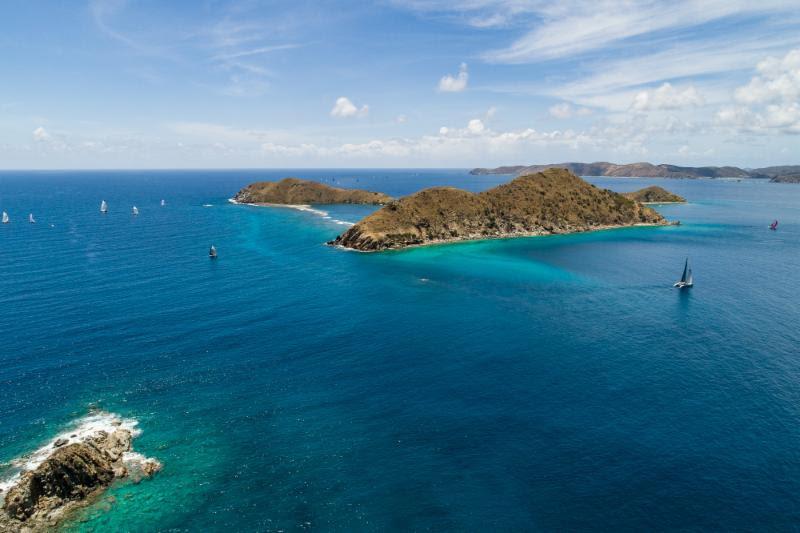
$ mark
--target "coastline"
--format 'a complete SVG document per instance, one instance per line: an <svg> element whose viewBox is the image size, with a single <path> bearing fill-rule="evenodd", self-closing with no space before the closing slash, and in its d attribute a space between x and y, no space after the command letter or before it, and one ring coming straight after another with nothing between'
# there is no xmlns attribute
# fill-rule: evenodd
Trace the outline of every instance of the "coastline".
<svg viewBox="0 0 800 533"><path fill-rule="evenodd" d="M648 227L659 227L676 226L681 225L679 221L662 224L650 224L644 223L629 225L608 225L594 227L586 230L555 232L522 232L503 235L483 235L476 237L457 237L446 239L440 239L432 240L422 243L408 245L400 247L393 247L376 250L363 250L347 247L340 244L336 244L332 241L326 242L327 245L341 250L365 253L376 253L398 251L429 246L455 244L466 242L474 242L521 238L527 238L562 235L585 234L611 230L631 228Z"/></svg>
<svg viewBox="0 0 800 533"><path fill-rule="evenodd" d="M292 209L311 213L340 225L353 226L355 223L332 218L327 211L315 208L307 204L288 204L266 203L253 203L239 202L233 198L229 198L228 202L235 205L244 205L254 207L283 208Z"/></svg>

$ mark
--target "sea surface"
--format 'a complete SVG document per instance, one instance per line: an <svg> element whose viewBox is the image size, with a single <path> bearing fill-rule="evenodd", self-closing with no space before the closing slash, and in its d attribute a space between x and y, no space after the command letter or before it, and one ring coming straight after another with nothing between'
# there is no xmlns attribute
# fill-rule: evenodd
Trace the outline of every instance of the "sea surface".
<svg viewBox="0 0 800 533"><path fill-rule="evenodd" d="M689 204L659 206L660 212L683 225L442 245L376 254L349 252L323 245L375 208L362 206L314 206L322 212L233 205L226 200L248 182L290 175L400 195L433 185L452 185L478 191L508 180L509 176L469 176L465 170L261 170L257 171L0 172L0 206L12 219L0 228L0 476L9 474L9 461L29 453L99 408L139 422L135 449L164 463L163 472L138 484L120 482L66 527L75 531L358 531L797 530L800 512L800 186L756 181L588 178L598 186L624 192L655 183L688 198ZM682 292L672 288L688 255L694 268L695 288ZM207 257L211 243L220 251L216 262ZM104 217L97 208L104 198L111 209Z"/></svg>

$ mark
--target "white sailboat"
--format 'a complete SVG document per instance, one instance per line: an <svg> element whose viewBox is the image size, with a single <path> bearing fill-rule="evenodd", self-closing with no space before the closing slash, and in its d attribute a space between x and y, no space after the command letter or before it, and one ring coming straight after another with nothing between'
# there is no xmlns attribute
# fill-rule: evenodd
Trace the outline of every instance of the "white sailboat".
<svg viewBox="0 0 800 533"><path fill-rule="evenodd" d="M108 208L107 204L105 200L104 199L101 203L100 210L101 213L105 214L108 212Z"/></svg>
<svg viewBox="0 0 800 533"><path fill-rule="evenodd" d="M212 259L216 259L217 257L217 250L214 245L211 245L209 252L209 257Z"/></svg>
<svg viewBox="0 0 800 533"><path fill-rule="evenodd" d="M3 211L2 214L2 223L4 224L8 224L10 221L9 217L7 213L8 212Z"/></svg>
<svg viewBox="0 0 800 533"><path fill-rule="evenodd" d="M30 213L29 216L29 223L33 224L37 222L36 221L32 213Z"/></svg>
<svg viewBox="0 0 800 533"><path fill-rule="evenodd" d="M165 205L165 201L163 198L160 203L161 207L164 207Z"/></svg>
<svg viewBox="0 0 800 533"><path fill-rule="evenodd" d="M687 257L685 264L682 276L680 280L673 285L675 287L680 289L689 288L693 287L693 281L692 270L690 266Z"/></svg>
<svg viewBox="0 0 800 533"><path fill-rule="evenodd" d="M132 215L136 216L137 215L139 214L139 211L137 207L135 206L133 206L132 209Z"/></svg>

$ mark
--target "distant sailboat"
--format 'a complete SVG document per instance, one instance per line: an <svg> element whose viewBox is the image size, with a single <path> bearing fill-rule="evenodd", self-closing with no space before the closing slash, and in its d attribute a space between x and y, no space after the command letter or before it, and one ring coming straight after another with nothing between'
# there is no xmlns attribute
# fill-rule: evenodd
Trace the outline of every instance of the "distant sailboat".
<svg viewBox="0 0 800 533"><path fill-rule="evenodd" d="M209 257L212 259L216 259L217 257L217 250L214 245L211 245L209 252Z"/></svg>
<svg viewBox="0 0 800 533"><path fill-rule="evenodd" d="M32 213L30 213L29 216L29 223L33 224L37 222L36 221Z"/></svg>
<svg viewBox="0 0 800 533"><path fill-rule="evenodd" d="M681 289L687 288L691 288L693 285L693 280L692 271L687 258L685 264L682 276L680 280L674 284L674 287Z"/></svg>
<svg viewBox="0 0 800 533"><path fill-rule="evenodd" d="M2 223L4 224L8 224L10 221L9 217L7 213L8 212L3 211L2 214Z"/></svg>
<svg viewBox="0 0 800 533"><path fill-rule="evenodd" d="M777 230L778 225L778 221L776 219L774 222L770 224L769 229L773 230Z"/></svg>
<svg viewBox="0 0 800 533"><path fill-rule="evenodd" d="M165 206L165 201L163 198L160 202L160 206L163 207Z"/></svg>
<svg viewBox="0 0 800 533"><path fill-rule="evenodd" d="M108 212L108 208L107 204L105 200L104 199L101 203L100 210L101 213L105 214Z"/></svg>
<svg viewBox="0 0 800 533"><path fill-rule="evenodd" d="M138 215L139 213L138 207L134 206L132 208L132 215Z"/></svg>

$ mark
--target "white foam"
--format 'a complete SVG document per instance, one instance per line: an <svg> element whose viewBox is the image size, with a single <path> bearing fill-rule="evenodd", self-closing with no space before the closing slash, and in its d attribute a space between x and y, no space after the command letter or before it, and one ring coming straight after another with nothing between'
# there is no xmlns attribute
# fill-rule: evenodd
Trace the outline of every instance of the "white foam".
<svg viewBox="0 0 800 533"><path fill-rule="evenodd" d="M355 223L332 218L327 211L315 208L310 205L304 204L286 204L264 203L245 203L239 202L232 198L228 199L228 201L233 204L240 205L246 205L256 207L273 207L293 209L311 213L319 216L336 224L351 226L355 224Z"/></svg>
<svg viewBox="0 0 800 533"><path fill-rule="evenodd" d="M86 416L78 419L65 430L56 435L43 446L33 452L14 459L9 464L14 472L8 477L0 479L0 497L9 489L14 486L20 476L24 473L35 469L47 459L57 448L53 445L60 439L67 441L62 447L70 444L85 442L96 436L101 432L111 433L117 429L125 429L131 432L132 438L137 436L142 432L138 427L138 421L130 418L123 418L118 415L103 411L95 411Z"/></svg>

